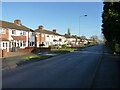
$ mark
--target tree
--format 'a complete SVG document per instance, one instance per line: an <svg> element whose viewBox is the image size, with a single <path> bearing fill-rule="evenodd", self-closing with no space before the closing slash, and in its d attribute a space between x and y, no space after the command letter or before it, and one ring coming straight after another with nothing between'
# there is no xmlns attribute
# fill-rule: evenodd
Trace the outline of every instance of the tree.
<svg viewBox="0 0 120 90"><path fill-rule="evenodd" d="M87 39L86 36L81 36L80 38L83 40Z"/></svg>
<svg viewBox="0 0 120 90"><path fill-rule="evenodd" d="M119 10L120 6L120 1L118 2L104 2L104 6L103 11L104 9L102 16L103 20L101 21L103 22L102 27L102 31L107 41L114 51L120 53L120 8Z"/></svg>
<svg viewBox="0 0 120 90"><path fill-rule="evenodd" d="M104 2L104 6L103 11L104 9L102 16L103 20L102 23L103 21L102 28L103 26L102 31L105 37L108 42L115 41L115 42L120 43L120 8L119 10L120 6L120 2Z"/></svg>
<svg viewBox="0 0 120 90"><path fill-rule="evenodd" d="M93 41L98 41L98 36L96 35L94 35L90 37Z"/></svg>

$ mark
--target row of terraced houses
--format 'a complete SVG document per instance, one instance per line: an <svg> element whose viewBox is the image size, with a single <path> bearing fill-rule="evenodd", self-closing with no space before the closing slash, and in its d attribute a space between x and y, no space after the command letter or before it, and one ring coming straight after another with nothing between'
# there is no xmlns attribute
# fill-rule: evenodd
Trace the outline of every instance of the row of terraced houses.
<svg viewBox="0 0 120 90"><path fill-rule="evenodd" d="M53 31L47 30L43 27L45 26L38 26L38 28L34 30L27 27L23 25L22 26L21 20L14 20L14 22L13 23L0 20L0 49L3 50L1 49L6 49L7 52L11 52L11 48L16 47L20 48L33 47L40 47L41 44L44 44L43 48L44 47L49 47L50 45L61 44L59 45L68 44L72 44L79 45L77 44L82 43L86 44L90 41L86 39L87 40L81 40L81 38L76 36L77 35L71 35L70 33L70 29L68 29L68 33L64 35L57 33L56 29L51 30Z"/></svg>

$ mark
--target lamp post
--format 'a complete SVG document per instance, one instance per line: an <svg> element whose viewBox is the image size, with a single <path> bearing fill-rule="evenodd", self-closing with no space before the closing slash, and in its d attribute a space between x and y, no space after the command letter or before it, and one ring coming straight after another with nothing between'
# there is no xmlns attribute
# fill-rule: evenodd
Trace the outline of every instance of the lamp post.
<svg viewBox="0 0 120 90"><path fill-rule="evenodd" d="M84 15L79 16L79 47L80 45L80 18L82 17L86 17L87 15L86 14Z"/></svg>

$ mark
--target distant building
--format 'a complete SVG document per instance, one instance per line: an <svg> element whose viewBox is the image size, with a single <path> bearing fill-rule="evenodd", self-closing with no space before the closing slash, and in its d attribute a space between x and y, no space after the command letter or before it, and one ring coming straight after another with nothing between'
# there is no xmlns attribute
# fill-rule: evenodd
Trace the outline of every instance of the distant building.
<svg viewBox="0 0 120 90"><path fill-rule="evenodd" d="M70 28L68 28L68 35L70 36L71 35L70 30Z"/></svg>

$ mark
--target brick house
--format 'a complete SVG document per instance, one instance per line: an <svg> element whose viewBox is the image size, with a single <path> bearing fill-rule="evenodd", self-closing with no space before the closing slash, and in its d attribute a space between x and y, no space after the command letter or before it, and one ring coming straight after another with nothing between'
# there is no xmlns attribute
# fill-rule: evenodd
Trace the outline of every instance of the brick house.
<svg viewBox="0 0 120 90"><path fill-rule="evenodd" d="M43 47L49 47L50 45L61 44L61 45L65 43L66 37L65 39L64 35L62 35L56 32L56 29L53 29L53 31L46 30L45 31L44 26L39 26L38 29L35 30L35 32L36 36L35 34L36 41L36 45L38 48L40 44L44 44L45 46Z"/></svg>
<svg viewBox="0 0 120 90"><path fill-rule="evenodd" d="M34 46L34 31L31 29L21 24L21 20L15 20L14 23L3 21L0 20L1 23L0 28L0 39L1 37L0 44L0 49L6 49L8 53L9 52L9 50L10 52L13 47L20 48L24 48L30 46Z"/></svg>

